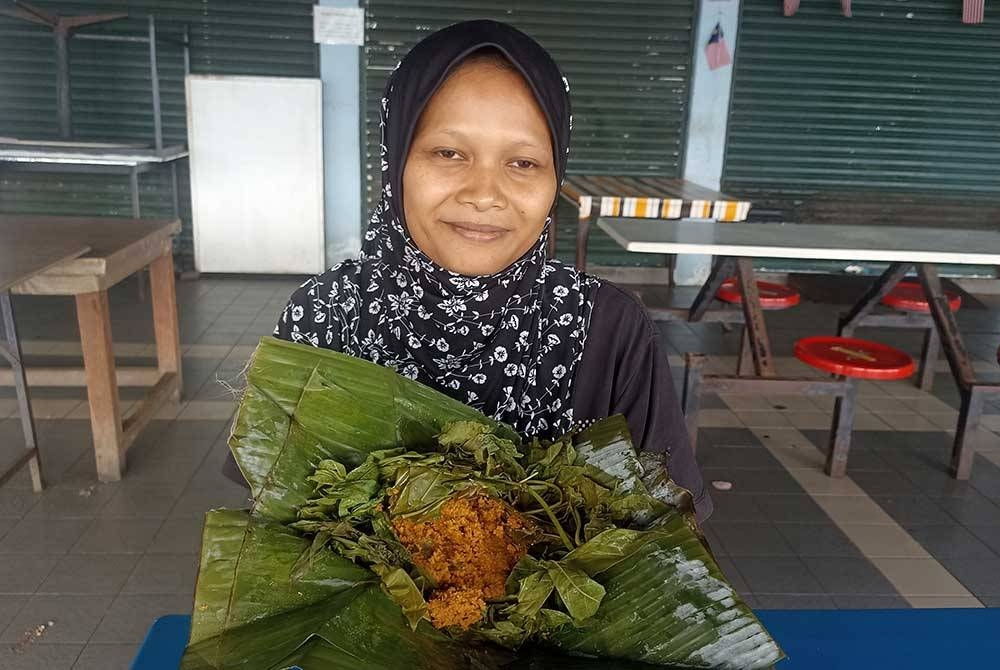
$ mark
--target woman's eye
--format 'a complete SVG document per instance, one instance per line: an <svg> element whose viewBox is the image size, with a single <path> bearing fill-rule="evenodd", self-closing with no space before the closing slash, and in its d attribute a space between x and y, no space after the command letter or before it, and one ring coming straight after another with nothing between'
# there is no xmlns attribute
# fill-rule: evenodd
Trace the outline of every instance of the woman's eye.
<svg viewBox="0 0 1000 670"><path fill-rule="evenodd" d="M459 155L457 151L450 149L438 149L435 153L442 158L450 160L458 157Z"/></svg>
<svg viewBox="0 0 1000 670"><path fill-rule="evenodd" d="M525 159L521 159L513 162L514 166L520 169L530 169L536 167L536 164L532 161Z"/></svg>

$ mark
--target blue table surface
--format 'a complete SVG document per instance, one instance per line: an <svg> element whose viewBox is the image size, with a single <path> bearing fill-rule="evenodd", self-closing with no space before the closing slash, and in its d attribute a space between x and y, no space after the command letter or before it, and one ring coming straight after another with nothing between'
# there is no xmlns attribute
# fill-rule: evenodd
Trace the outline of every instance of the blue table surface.
<svg viewBox="0 0 1000 670"><path fill-rule="evenodd" d="M777 665L777 670L884 670L898 668L909 670L960 668L964 670L997 668L1000 664L1000 608L990 609L800 610L763 610L756 613L789 657ZM155 620L130 670L177 670L189 635L190 617L186 615L168 615Z"/></svg>

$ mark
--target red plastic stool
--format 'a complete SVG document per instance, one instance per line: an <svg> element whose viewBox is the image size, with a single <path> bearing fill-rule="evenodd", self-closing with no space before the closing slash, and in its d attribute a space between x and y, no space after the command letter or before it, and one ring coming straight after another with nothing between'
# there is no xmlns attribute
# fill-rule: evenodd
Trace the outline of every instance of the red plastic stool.
<svg viewBox="0 0 1000 670"><path fill-rule="evenodd" d="M855 411L857 392L856 379L881 380L899 380L911 376L915 370L915 363L909 355L892 347L876 342L854 338L820 336L801 339L795 343L794 353L799 360L819 370L836 375L844 380L847 389L836 399L826 469L828 475L839 478L845 474Z"/></svg>
<svg viewBox="0 0 1000 670"><path fill-rule="evenodd" d="M770 310L776 310L787 309L800 303L800 293L789 287L779 284L762 281L756 281L757 286L760 297L760 302L763 309ZM736 278L730 278L721 285L716 296L719 300L733 304L742 304L743 296L740 285Z"/></svg>
<svg viewBox="0 0 1000 670"><path fill-rule="evenodd" d="M903 311L929 313L930 309L924 290L919 282L907 281L901 281L881 300L882 304ZM944 291L952 313L960 308L962 300L960 295L949 291Z"/></svg>
<svg viewBox="0 0 1000 670"><path fill-rule="evenodd" d="M787 309L796 305L801 301L799 292L789 287L775 283L763 281L756 281L762 309L772 311ZM722 283L716 295L719 300L731 304L740 305L743 301L743 294L742 289L737 278L730 278ZM747 330L745 324L742 331L737 368L737 375L741 375L752 367L752 353Z"/></svg>

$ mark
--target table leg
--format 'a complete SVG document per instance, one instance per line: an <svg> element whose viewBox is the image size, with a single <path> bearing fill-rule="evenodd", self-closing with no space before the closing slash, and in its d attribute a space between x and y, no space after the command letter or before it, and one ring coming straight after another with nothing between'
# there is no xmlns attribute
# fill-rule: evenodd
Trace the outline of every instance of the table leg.
<svg viewBox="0 0 1000 670"><path fill-rule="evenodd" d="M693 322L700 321L711 304L723 282L732 275L735 267L735 259L731 257L718 257L708 278L699 291L691 306L688 316L688 321Z"/></svg>
<svg viewBox="0 0 1000 670"><path fill-rule="evenodd" d="M737 275L743 297L742 306L744 312L745 326L751 346L751 352L753 356L754 370L757 376L766 377L774 377L773 361L770 344L753 268L753 258L741 258L736 261L737 269Z"/></svg>
<svg viewBox="0 0 1000 670"><path fill-rule="evenodd" d="M137 219L141 218L140 196L139 192L138 171L137 167L132 167L129 171L131 202L133 218ZM141 271L136 274L138 285L139 296L140 300L145 300L145 274Z"/></svg>
<svg viewBox="0 0 1000 670"><path fill-rule="evenodd" d="M935 266L921 263L917 269L930 309L936 330L954 378L962 397L961 407L952 451L951 468L953 477L962 480L969 478L978 436L983 400L976 388L976 376L960 333L955 316L950 307Z"/></svg>
<svg viewBox="0 0 1000 670"><path fill-rule="evenodd" d="M838 334L845 337L851 337L860 323L905 276L912 264L906 263L892 263L880 277L866 292L847 314L841 317L838 326Z"/></svg>
<svg viewBox="0 0 1000 670"><path fill-rule="evenodd" d="M856 407L857 391L857 383L852 379L846 379L846 391L844 395L836 398L825 471L830 477L839 478L845 475L850 446Z"/></svg>
<svg viewBox="0 0 1000 670"><path fill-rule="evenodd" d="M98 477L102 481L116 481L121 479L125 465L125 450L118 390L116 380L109 306L107 290L77 295L76 302L88 392L88 397Z"/></svg>
<svg viewBox="0 0 1000 670"><path fill-rule="evenodd" d="M169 250L150 265L150 276L153 314L159 374L174 373L177 379L176 389L172 394L171 400L179 403L181 388L181 354L172 252Z"/></svg>
<svg viewBox="0 0 1000 670"><path fill-rule="evenodd" d="M700 408L701 385L704 367L707 362L707 357L703 354L687 353L685 357L685 371L682 395L682 407L685 418L686 427L689 433L692 451L696 450L698 434L698 415Z"/></svg>
<svg viewBox="0 0 1000 670"><path fill-rule="evenodd" d="M0 341L0 351L9 361L12 369L18 408L25 440L25 453L5 472L0 472L0 485L16 473L27 460L33 490L40 493L44 486L42 471L37 446L36 433L16 326L9 291L0 292L0 331L4 336Z"/></svg>
<svg viewBox="0 0 1000 670"><path fill-rule="evenodd" d="M177 169L177 160L170 163L171 170L172 198L173 213L175 218L179 218L180 216L179 195Z"/></svg>
<svg viewBox="0 0 1000 670"><path fill-rule="evenodd" d="M924 332L924 341L922 349L920 364L920 368L918 372L918 386L922 391L930 393L932 389L935 373L936 364L939 356L940 346L940 340L937 334L935 327L929 327Z"/></svg>

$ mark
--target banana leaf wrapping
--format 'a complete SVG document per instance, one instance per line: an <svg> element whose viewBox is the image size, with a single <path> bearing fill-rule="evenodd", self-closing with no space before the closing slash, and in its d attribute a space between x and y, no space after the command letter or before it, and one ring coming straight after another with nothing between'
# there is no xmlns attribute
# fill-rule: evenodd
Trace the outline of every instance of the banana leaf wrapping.
<svg viewBox="0 0 1000 670"><path fill-rule="evenodd" d="M649 667L765 669L784 657L781 650L723 576L695 523L689 494L671 482L661 459L634 452L623 417L613 417L551 443L523 440L513 430L452 399L381 366L330 351L264 338L252 358L242 401L233 425L229 445L252 490L250 510L210 510L205 520L190 639L181 666L183 670L235 668L325 670L354 668L426 670L528 668L631 670ZM466 631L440 630L428 623L425 578L411 563L385 521L389 515L434 517L445 500L486 489L517 507L531 508L548 534L548 549L522 557L506 579L506 596L488 605L484 619ZM536 491L554 491L565 499L559 507Z"/></svg>

